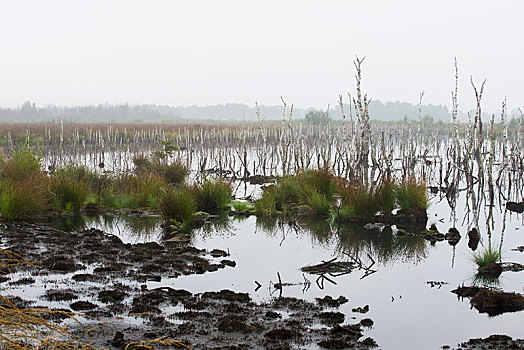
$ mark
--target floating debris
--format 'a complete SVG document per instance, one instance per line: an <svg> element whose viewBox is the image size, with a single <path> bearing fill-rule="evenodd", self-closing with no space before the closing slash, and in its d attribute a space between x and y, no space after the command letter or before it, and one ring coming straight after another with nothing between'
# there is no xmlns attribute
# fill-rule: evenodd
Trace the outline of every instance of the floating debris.
<svg viewBox="0 0 524 350"><path fill-rule="evenodd" d="M448 282L440 281L426 281L426 284L430 285L431 288L437 287L437 289L439 289L444 285L450 284Z"/></svg>
<svg viewBox="0 0 524 350"><path fill-rule="evenodd" d="M524 211L524 202L507 202L506 207L507 210L518 213L523 213Z"/></svg>

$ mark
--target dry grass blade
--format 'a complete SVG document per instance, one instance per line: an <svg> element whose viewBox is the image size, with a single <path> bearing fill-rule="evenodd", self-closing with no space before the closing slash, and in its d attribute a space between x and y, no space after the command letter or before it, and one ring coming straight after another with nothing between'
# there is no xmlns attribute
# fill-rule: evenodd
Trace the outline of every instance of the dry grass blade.
<svg viewBox="0 0 524 350"><path fill-rule="evenodd" d="M15 349L93 349L89 344L83 344L68 340L73 337L68 330L47 319L56 315L73 318L73 314L58 310L53 310L38 308L20 308L14 302L10 300L3 289L0 289L0 331L0 348ZM0 271L3 273L10 273L13 267L23 267L32 263L27 261L17 254L0 248Z"/></svg>
<svg viewBox="0 0 524 350"><path fill-rule="evenodd" d="M171 339L171 338L162 337L155 339L136 343L134 342L127 344L124 350L152 349L151 350L159 348L156 346L168 347L183 348L190 349L192 348L180 341Z"/></svg>

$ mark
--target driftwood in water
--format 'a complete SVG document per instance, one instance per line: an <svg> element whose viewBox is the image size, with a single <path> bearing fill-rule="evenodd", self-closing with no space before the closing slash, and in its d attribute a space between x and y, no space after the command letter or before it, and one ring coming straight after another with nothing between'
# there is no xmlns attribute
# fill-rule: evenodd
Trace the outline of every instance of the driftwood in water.
<svg viewBox="0 0 524 350"><path fill-rule="evenodd" d="M324 281L327 281L335 285L337 284L334 280L330 279L327 275L331 277L337 277L351 273L354 269L366 271L361 278L362 279L378 271L370 268L376 263L368 253L368 258L372 261L369 266L365 266L358 257L354 257L344 252L352 261L337 261L337 257L327 261L325 261L319 264L302 267L301 271L312 274L319 275L316 281L317 286L321 289L324 289Z"/></svg>
<svg viewBox="0 0 524 350"><path fill-rule="evenodd" d="M507 202L506 207L506 209L513 212L522 213L524 212L524 202Z"/></svg>
<svg viewBox="0 0 524 350"><path fill-rule="evenodd" d="M333 274L337 274L344 273L342 274L350 273L353 269L357 267L353 262L343 261L337 261L337 257L328 261L323 262L319 264L315 265L306 266L301 268L301 271L306 272L312 274L327 274L325 273Z"/></svg>

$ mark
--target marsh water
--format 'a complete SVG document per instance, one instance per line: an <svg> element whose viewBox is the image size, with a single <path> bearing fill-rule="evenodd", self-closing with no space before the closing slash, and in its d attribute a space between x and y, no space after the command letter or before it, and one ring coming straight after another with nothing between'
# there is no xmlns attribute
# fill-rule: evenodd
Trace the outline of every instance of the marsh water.
<svg viewBox="0 0 524 350"><path fill-rule="evenodd" d="M437 349L444 345L454 346L471 338L483 338L493 334L505 334L515 338L523 338L524 312L506 313L496 316L490 316L471 307L469 299L462 300L450 291L462 285L479 285L499 288L505 291L522 293L524 289L524 272L504 272L496 281L478 278L472 250L468 247L467 232L474 226L480 231L481 239L477 252L490 246L501 250L503 262L524 263L524 253L513 249L524 245L524 215L507 211L505 206L508 200L522 201L522 152L518 145L522 143L522 130L509 139L480 143L475 135L455 146L448 130L421 134L411 155L407 153L407 134L412 139L411 132L394 129L389 141L383 142L383 155L377 158L379 169L391 168L396 173L406 175L409 165L405 159L416 160L410 172L425 180L433 189L428 214L428 226L434 223L442 234L455 226L463 238L454 246L445 241L433 243L419 236L401 235L395 227L341 225L312 217L302 216L292 219L225 216L213 218L203 227L191 233L191 246L211 250L217 248L227 251L237 265L204 274L167 278L163 276L160 282L147 281L148 289L165 286L197 293L225 289L249 293L252 299L260 302L281 296L290 296L310 300L327 295L334 297L344 296L350 301L340 307L347 323L370 317L374 322L372 329L366 332L384 349ZM252 175L267 171L261 164L267 165L268 174L277 175L285 157L289 164L316 167L329 163L340 177L352 165L351 150L344 148L348 139L328 130L324 136L312 129L310 139L298 137L295 142L284 144L282 136L275 136L275 145L270 145L266 136L255 138L253 149L246 151L246 134L240 133L236 139L225 134L214 140L212 134L194 133L192 142L186 139L186 149L178 154L192 170L192 178L200 176L196 169L240 169L237 175L247 172L247 166L240 166L243 153L253 165ZM95 216L78 215L66 216L51 223L54 228L71 231L94 227L119 237L125 243L164 242L165 236L160 225L162 219L155 215L109 213ZM102 160L110 170L131 164L133 152L107 151L102 144L101 150L85 153L83 164L97 165ZM300 271L302 267L319 264L334 259L345 262L358 261L364 266L342 274L320 276ZM468 143L479 143L483 159L477 166L471 159L459 164L452 154L458 146L467 150ZM39 299L46 282L46 277L36 279L35 285L13 288L12 292L45 304ZM257 198L260 194L260 186L248 186L243 181L236 189L237 198ZM444 185L464 188L451 197L445 195ZM61 276L55 288L67 288L68 276ZM489 202L489 190L496 180L495 195ZM364 314L352 310L367 305L370 310ZM486 178L490 169L494 177L478 185L479 179ZM47 155L46 164L55 164L57 157ZM290 145L296 147L289 154L282 151ZM215 144L239 144L226 149ZM284 285L282 289L273 288L278 281ZM78 153L71 156L71 161L78 162ZM451 185L442 180L444 176L451 179ZM207 146L203 144L213 139L214 144ZM461 169L467 162L472 168ZM380 129L373 138L379 140Z"/></svg>
<svg viewBox="0 0 524 350"><path fill-rule="evenodd" d="M445 241L433 243L420 237L398 235L395 228L373 229L343 226L338 230L325 221L305 217L291 223L278 220L262 220L255 217L228 217L216 218L192 234L191 244L199 248L213 249L218 248L228 251L237 266L205 274L163 279L159 282L147 282L150 289L162 286L188 290L195 293L213 290L229 289L239 292L248 292L255 301L263 301L280 296L290 296L312 300L317 297L342 295L350 300L339 309L346 315L346 323L370 317L375 323L368 333L384 349L408 348L413 349L437 349L444 345L456 346L460 342L472 338L485 337L492 334L504 334L514 337L523 337L524 312L508 313L492 317L481 313L471 307L468 299L461 300L450 291L461 285L481 285L486 282L475 277L476 269L466 235L468 227L462 220L468 212L458 204L455 216L460 219L455 225L463 237L455 247ZM95 227L120 237L122 241L130 244L151 241L162 242L163 237L159 217L140 218L119 214L108 214L101 216L72 216L55 223L55 227L70 230ZM491 246L502 247L502 261L523 263L524 253L511 250L524 244L523 215L496 210L496 219L491 235ZM358 257L366 267L371 265L372 274L358 268L349 273L317 281L318 275L303 273L300 268L336 258L348 262L349 256ZM433 223L444 233L452 226L450 210L446 201L435 194L428 212L428 224ZM490 285L508 291L523 292L524 285L521 272L504 272L498 280L490 281ZM478 250L490 244L485 228L480 228L482 238ZM362 314L351 310L369 304L369 312ZM278 281L277 272L284 284L282 291L273 287ZM481 213L480 218L485 220L486 213ZM258 290L256 282L262 285Z"/></svg>

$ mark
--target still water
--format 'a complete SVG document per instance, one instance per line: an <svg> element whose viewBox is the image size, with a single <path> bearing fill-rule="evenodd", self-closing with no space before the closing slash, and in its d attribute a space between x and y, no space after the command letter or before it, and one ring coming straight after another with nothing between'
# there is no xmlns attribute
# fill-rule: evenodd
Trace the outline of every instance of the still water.
<svg viewBox="0 0 524 350"><path fill-rule="evenodd" d="M299 220L293 224L262 221L253 216L246 218L223 218L194 232L191 244L199 248L226 250L238 265L202 275L183 276L158 282L148 282L148 288L167 286L197 293L212 290L231 289L238 292L248 292L255 301L262 301L279 296L280 292L271 286L278 281L278 272L283 283L290 283L282 289L282 295L313 300L317 297L342 295L350 300L339 309L346 315L346 322L351 323L368 317L374 320L373 328L365 333L385 349L437 349L444 345L454 346L471 338L486 337L492 334L505 334L515 338L524 338L524 312L508 313L493 317L480 313L471 307L468 299L460 300L450 291L463 284L468 285L474 284L476 267L471 258L472 253L467 243L467 220L463 221L466 210L458 205L456 226L463 237L455 247L444 241L433 244L419 237L397 236L395 230L387 228L382 231L343 226L338 232L326 222L313 219ZM162 234L157 217L137 218L115 215L78 219L83 226L99 228L119 236L124 242L135 243L150 241L162 242ZM524 244L523 215L507 212L505 218L500 210L495 210L496 218L492 229L491 244L498 247L502 244L502 262L524 263L524 253L511 250ZM303 273L299 268L334 259L349 261L348 254L361 259L363 264L376 271L366 276L365 271L356 269L350 273L335 277L331 276L320 285L316 283L317 275ZM435 197L428 211L428 225L434 223L443 234L453 226L449 208L445 201ZM524 292L524 272L504 272L498 280L498 287L505 291ZM478 250L488 246L489 240L485 226L487 213L481 211L479 229L482 238ZM356 313L351 309L369 305L369 312L365 314ZM427 282L443 282L433 286ZM258 290L255 280L263 286Z"/></svg>

